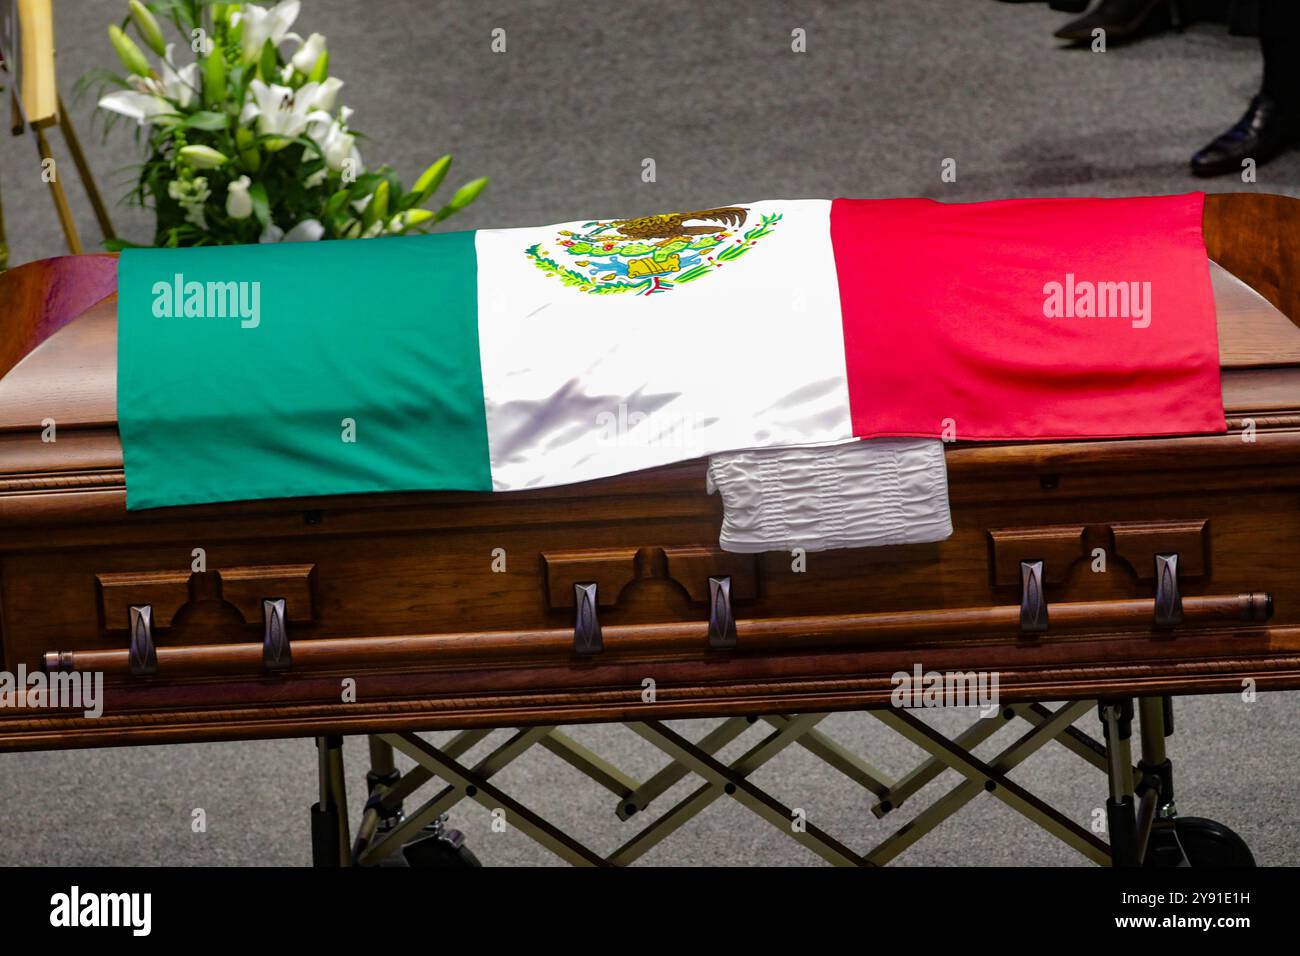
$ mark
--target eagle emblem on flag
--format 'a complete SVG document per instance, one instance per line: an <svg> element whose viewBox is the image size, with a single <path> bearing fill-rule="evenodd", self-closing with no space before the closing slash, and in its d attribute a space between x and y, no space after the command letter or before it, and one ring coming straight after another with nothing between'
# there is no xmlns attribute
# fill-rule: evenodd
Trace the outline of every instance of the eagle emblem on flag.
<svg viewBox="0 0 1300 956"><path fill-rule="evenodd" d="M710 209L660 214L630 219L597 220L583 223L578 231L563 229L556 236L554 252L538 242L524 252L545 275L558 277L566 286L594 295L625 293L648 295L667 291L704 277L747 254L762 238L770 234L783 217L779 212L763 215L746 230L750 209L730 206Z"/></svg>

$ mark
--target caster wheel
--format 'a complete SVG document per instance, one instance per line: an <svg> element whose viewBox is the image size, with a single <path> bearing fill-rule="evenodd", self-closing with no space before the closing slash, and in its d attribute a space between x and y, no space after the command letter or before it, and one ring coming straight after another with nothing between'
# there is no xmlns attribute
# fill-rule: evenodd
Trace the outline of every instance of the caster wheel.
<svg viewBox="0 0 1300 956"><path fill-rule="evenodd" d="M405 845L402 849L402 854L410 867L450 868L463 867L481 867L482 863L478 859L464 844L464 835L457 830L439 830Z"/></svg>
<svg viewBox="0 0 1300 956"><path fill-rule="evenodd" d="M1243 839L1228 827L1210 819L1195 817L1178 817L1172 827L1160 827L1152 831L1147 853L1147 866L1156 868L1186 866L1208 868L1232 868L1257 866L1253 856Z"/></svg>

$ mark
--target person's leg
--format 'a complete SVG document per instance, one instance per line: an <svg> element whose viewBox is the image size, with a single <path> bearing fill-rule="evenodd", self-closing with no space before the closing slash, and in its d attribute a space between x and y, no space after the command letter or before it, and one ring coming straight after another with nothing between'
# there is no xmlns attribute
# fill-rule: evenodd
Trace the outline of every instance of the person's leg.
<svg viewBox="0 0 1300 956"><path fill-rule="evenodd" d="M1300 3L1295 0L1260 0L1260 40L1264 63L1264 79L1260 90L1239 122L1191 157L1191 170L1195 175L1212 176L1240 171L1248 158L1260 166L1300 141Z"/></svg>
<svg viewBox="0 0 1300 956"><path fill-rule="evenodd" d="M1295 104L1300 101L1300 4L1294 0L1260 0L1260 38L1264 64L1262 91L1280 101Z"/></svg>

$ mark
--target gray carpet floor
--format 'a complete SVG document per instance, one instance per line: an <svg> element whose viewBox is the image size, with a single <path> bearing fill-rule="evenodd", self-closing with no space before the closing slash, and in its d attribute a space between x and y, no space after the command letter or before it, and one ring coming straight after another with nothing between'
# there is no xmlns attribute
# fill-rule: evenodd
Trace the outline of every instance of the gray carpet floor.
<svg viewBox="0 0 1300 956"><path fill-rule="evenodd" d="M520 225L708 206L757 198L922 195L958 200L1050 195L1172 193L1201 187L1184 172L1188 155L1238 116L1260 78L1257 43L1206 24L1103 53L1059 49L1049 33L1063 18L1042 4L1014 5L982 0L697 3L627 2L578 11L559 3L308 0L297 29L325 33L370 165L387 162L409 180L443 151L456 154L454 181L488 174L493 184L456 228ZM0 864L302 864L309 861L307 808L315 796L314 746L306 740L2 756ZM1299 694L1267 694L1248 704L1235 695L1180 699L1173 747L1182 813L1217 818L1240 831L1263 864L1300 863L1300 764L1296 752ZM947 773L900 811L878 822L863 791L800 748L790 748L753 778L857 850L872 846L957 781ZM1079 864L1085 861L994 799L983 795L900 858L901 864ZM501 773L496 782L561 826L607 852L632 834L613 814L613 799L553 756L537 748ZM646 856L644 863L774 865L820 862L733 801L723 799ZM29 138L7 139L0 151L0 178L13 263L63 253L62 241ZM65 96L86 69L114 65L105 26L123 15L126 3L81 0L56 5L59 70ZM1087 827L1105 796L1103 776L1057 746L1030 759L1012 777ZM903 774L922 754L864 713L828 717L821 729L891 773ZM466 803L452 817L489 865L550 865L557 860L514 829L493 833L487 811ZM118 198L140 157L128 130L101 138L87 99L71 108L102 184ZM571 728L571 734L633 775L644 779L667 759L621 726ZM1299 152L1261 169L1257 186L1228 180L1213 186L1300 195ZM347 743L352 809L361 806L365 741ZM119 206L113 214L121 234L144 242L151 234L144 214ZM84 236L94 237L94 221L75 182L69 184ZM973 717L940 712L925 718L951 734ZM985 757L1014 738L1006 728L978 751ZM790 35L798 27L807 33L807 53L791 53ZM687 720L674 726L698 738L713 722ZM491 30L506 30L507 52L490 52ZM761 733L753 728L723 754L736 755ZM957 182L939 180L945 157L957 162ZM665 809L697 780L662 797L650 813ZM640 179L644 158L655 159L657 181ZM193 812L206 812L207 832L192 832ZM503 729L470 756L503 741Z"/></svg>

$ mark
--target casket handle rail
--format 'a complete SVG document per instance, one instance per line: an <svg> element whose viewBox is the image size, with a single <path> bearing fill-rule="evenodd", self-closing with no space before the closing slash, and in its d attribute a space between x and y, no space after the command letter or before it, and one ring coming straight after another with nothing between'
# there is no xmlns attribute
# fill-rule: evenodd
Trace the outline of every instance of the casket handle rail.
<svg viewBox="0 0 1300 956"><path fill-rule="evenodd" d="M477 666L484 660L552 661L577 649L576 639L581 635L584 646L629 659L651 652L687 653L704 645L711 630L721 637L736 629L735 653L873 647L883 651L912 646L917 640L964 643L974 638L1008 638L1019 633L1020 605L745 619L726 614L725 597L714 609L713 619L645 624L601 625L594 612L578 628L310 638L293 643L293 673L342 667L424 664ZM1064 637L1119 631L1136 639L1146 636L1177 640L1174 634L1193 635L1193 630L1153 635L1154 600L1150 598L1108 601L1062 602L1052 605L1052 625ZM265 668L267 651L264 642L160 647L155 650L158 672L169 675L247 674ZM1234 620L1249 627L1267 622L1273 614L1273 597L1263 592L1182 597L1184 625L1212 628ZM110 675L131 675L132 659L129 649L50 652L43 656L46 670L98 670ZM592 589L587 606L595 612L599 597ZM714 593L726 594L718 581Z"/></svg>
<svg viewBox="0 0 1300 956"><path fill-rule="evenodd" d="M132 605L129 609L129 640L127 652L128 670L134 676L149 676L158 673L158 659L153 627L153 608L149 605ZM266 670L281 671L289 669L292 663L291 649L286 624L286 603L284 598L263 599L263 619L262 661ZM68 653L46 654L45 669L56 670L72 669Z"/></svg>

